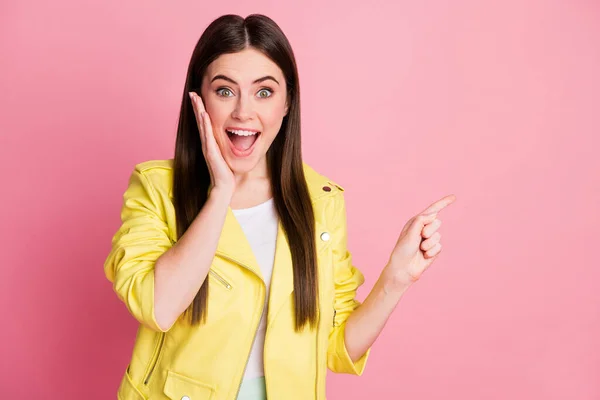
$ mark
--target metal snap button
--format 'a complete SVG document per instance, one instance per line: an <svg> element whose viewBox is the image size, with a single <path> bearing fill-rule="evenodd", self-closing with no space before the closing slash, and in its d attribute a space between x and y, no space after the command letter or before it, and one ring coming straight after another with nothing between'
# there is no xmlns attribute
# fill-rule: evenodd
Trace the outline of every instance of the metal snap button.
<svg viewBox="0 0 600 400"><path fill-rule="evenodd" d="M183 400L190 400L190 397L186 395L185 395L180 399Z"/></svg>
<svg viewBox="0 0 600 400"><path fill-rule="evenodd" d="M321 240L325 241L329 241L330 239L330 234L327 232L323 232L320 236Z"/></svg>

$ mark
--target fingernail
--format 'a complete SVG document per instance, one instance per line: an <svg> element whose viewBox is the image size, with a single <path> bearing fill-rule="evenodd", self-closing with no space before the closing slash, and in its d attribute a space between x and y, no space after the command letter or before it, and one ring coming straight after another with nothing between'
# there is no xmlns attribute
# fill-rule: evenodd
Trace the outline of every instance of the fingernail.
<svg viewBox="0 0 600 400"><path fill-rule="evenodd" d="M189 95L191 100L195 99L193 97L193 93L192 92L188 92Z"/></svg>

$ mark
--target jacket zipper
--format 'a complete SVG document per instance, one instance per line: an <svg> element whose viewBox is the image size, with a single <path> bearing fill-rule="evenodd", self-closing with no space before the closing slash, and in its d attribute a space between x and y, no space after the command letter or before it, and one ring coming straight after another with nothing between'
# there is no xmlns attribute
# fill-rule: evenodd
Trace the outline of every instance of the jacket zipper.
<svg viewBox="0 0 600 400"><path fill-rule="evenodd" d="M161 332L159 338L159 339L155 353L152 358L148 372L146 377L144 381L144 385L148 385L148 383L158 362L160 354L161 353L164 342L165 335L166 334Z"/></svg>
<svg viewBox="0 0 600 400"><path fill-rule="evenodd" d="M241 386L243 379L244 374L252 348L253 347L258 329L258 324L260 323L260 319L264 310L264 304L265 300L264 295L266 288L263 280L259 278L263 286L263 293L261 307L258 322L254 330L254 333L251 345L246 357L245 365L238 383L238 387L236 393L235 400L238 397ZM222 254L218 254L221 256L237 264L242 266L247 269L254 274L251 268L249 268L246 264L240 263L240 262Z"/></svg>
<svg viewBox="0 0 600 400"><path fill-rule="evenodd" d="M231 290L232 287L230 283L217 273L211 269L209 269L209 271L219 282L223 284L223 285L226 289Z"/></svg>

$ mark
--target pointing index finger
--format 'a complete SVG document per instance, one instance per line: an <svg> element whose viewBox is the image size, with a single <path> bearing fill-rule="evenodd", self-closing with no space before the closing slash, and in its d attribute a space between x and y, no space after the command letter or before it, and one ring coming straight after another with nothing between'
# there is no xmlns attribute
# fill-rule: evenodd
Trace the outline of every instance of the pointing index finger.
<svg viewBox="0 0 600 400"><path fill-rule="evenodd" d="M435 202L425 209L422 213L423 214L430 214L437 213L452 203L456 200L456 196L454 195L448 195Z"/></svg>

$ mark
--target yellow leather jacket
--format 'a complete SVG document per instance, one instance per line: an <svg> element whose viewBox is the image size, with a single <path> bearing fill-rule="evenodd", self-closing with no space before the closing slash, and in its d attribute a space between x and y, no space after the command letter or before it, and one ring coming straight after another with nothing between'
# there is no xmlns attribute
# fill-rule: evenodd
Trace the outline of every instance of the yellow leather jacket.
<svg viewBox="0 0 600 400"><path fill-rule="evenodd" d="M126 189L121 214L122 224L112 239L112 248L104 264L105 275L113 284L114 290L140 324L131 359L117 392L120 400L154 399L235 400L263 308L266 288L250 247L240 226L229 207L216 253L207 277L210 281L207 321L204 325L192 326L181 318L165 331L159 327L154 317L154 262L176 241L176 221L172 198L172 159L146 161L135 166ZM317 330L294 331L293 284L292 260L288 244L280 224L277 238L275 259L268 302L267 328L264 346L264 367L268 399L293 400L325 399L325 384L327 368L338 373L362 374L370 349L354 364L350 358L345 347L345 322L352 311L360 304L355 298L356 290L365 281L362 273L351 264L351 254L347 250L346 211L342 188L304 163L304 170L315 214L319 286L319 321Z"/></svg>

